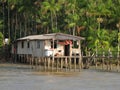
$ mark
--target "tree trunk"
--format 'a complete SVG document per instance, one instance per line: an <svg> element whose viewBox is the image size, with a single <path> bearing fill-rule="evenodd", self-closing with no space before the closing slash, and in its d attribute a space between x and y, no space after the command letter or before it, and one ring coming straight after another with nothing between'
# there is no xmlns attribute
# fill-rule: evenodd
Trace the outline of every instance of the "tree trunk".
<svg viewBox="0 0 120 90"><path fill-rule="evenodd" d="M9 1L8 3L8 35L9 41L11 39L10 30L10 12L9 5Z"/></svg>
<svg viewBox="0 0 120 90"><path fill-rule="evenodd" d="M53 21L53 15L51 11L51 29L52 31L50 32L53 32L53 26L54 28Z"/></svg>
<svg viewBox="0 0 120 90"><path fill-rule="evenodd" d="M20 23L20 37L21 39L22 31L22 25L20 21L19 25Z"/></svg>
<svg viewBox="0 0 120 90"><path fill-rule="evenodd" d="M27 34L27 18L25 12L24 15L24 20L25 18L24 25L24 31L25 29L24 36L28 35Z"/></svg>
<svg viewBox="0 0 120 90"><path fill-rule="evenodd" d="M57 15L55 11L55 19L56 29L57 31Z"/></svg>
<svg viewBox="0 0 120 90"><path fill-rule="evenodd" d="M15 17L16 15L15 20L15 35L14 40L16 40L17 34L18 24L17 15L17 11L16 13Z"/></svg>
<svg viewBox="0 0 120 90"><path fill-rule="evenodd" d="M3 35L3 40L5 37L5 12L4 1L2 5L3 11L3 33L2 31Z"/></svg>

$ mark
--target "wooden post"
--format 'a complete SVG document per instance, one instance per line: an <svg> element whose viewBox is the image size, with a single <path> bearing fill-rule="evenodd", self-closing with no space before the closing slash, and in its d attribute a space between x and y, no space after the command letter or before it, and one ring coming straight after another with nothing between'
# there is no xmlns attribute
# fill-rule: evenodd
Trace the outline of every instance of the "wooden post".
<svg viewBox="0 0 120 90"><path fill-rule="evenodd" d="M89 68L90 62L90 58L91 54L89 50L88 55L88 57L86 65L86 68Z"/></svg>
<svg viewBox="0 0 120 90"><path fill-rule="evenodd" d="M95 58L95 69L97 69L97 58Z"/></svg>
<svg viewBox="0 0 120 90"><path fill-rule="evenodd" d="M37 63L38 65L37 61L37 57L35 57L35 68L37 71Z"/></svg>
<svg viewBox="0 0 120 90"><path fill-rule="evenodd" d="M74 56L74 71L76 71L76 56Z"/></svg>
<svg viewBox="0 0 120 90"><path fill-rule="evenodd" d="M23 63L25 63L25 53L23 56L24 60L23 58Z"/></svg>
<svg viewBox="0 0 120 90"><path fill-rule="evenodd" d="M110 65L110 69L112 72L112 63L111 59L109 63Z"/></svg>
<svg viewBox="0 0 120 90"><path fill-rule="evenodd" d="M81 50L81 45L80 40L78 40L79 44L79 71L81 71L81 67L82 63L81 65L82 57L81 53L82 55Z"/></svg>
<svg viewBox="0 0 120 90"><path fill-rule="evenodd" d="M39 70L42 71L42 57L39 57Z"/></svg>
<svg viewBox="0 0 120 90"><path fill-rule="evenodd" d="M21 54L19 54L19 63L21 63Z"/></svg>
<svg viewBox="0 0 120 90"><path fill-rule="evenodd" d="M98 51L96 46L96 54L94 59L95 61L95 69L97 69L97 63Z"/></svg>
<svg viewBox="0 0 120 90"><path fill-rule="evenodd" d="M30 63L30 69L32 66L32 58L30 56L29 65Z"/></svg>
<svg viewBox="0 0 120 90"><path fill-rule="evenodd" d="M30 62L29 61L29 55L27 53L26 59L26 63Z"/></svg>
<svg viewBox="0 0 120 90"><path fill-rule="evenodd" d="M36 65L37 70L39 70L38 66L39 68L39 58L37 56L37 67Z"/></svg>
<svg viewBox="0 0 120 90"><path fill-rule="evenodd" d="M26 62L26 54L24 54L24 65Z"/></svg>
<svg viewBox="0 0 120 90"><path fill-rule="evenodd" d="M117 65L117 72L119 72L120 64L118 63L120 63L118 58Z"/></svg>
<svg viewBox="0 0 120 90"><path fill-rule="evenodd" d="M19 54L16 56L18 57L17 59L18 63L20 59L19 57Z"/></svg>
<svg viewBox="0 0 120 90"><path fill-rule="evenodd" d="M58 66L59 58L56 58L56 70L58 73Z"/></svg>
<svg viewBox="0 0 120 90"><path fill-rule="evenodd" d="M21 63L23 63L23 54L21 54Z"/></svg>
<svg viewBox="0 0 120 90"><path fill-rule="evenodd" d="M65 58L65 71L67 71L67 55Z"/></svg>
<svg viewBox="0 0 120 90"><path fill-rule="evenodd" d="M44 69L46 72L46 59L48 58L44 57Z"/></svg>
<svg viewBox="0 0 120 90"><path fill-rule="evenodd" d="M117 72L119 72L120 65L119 67L120 63L119 65L120 62L119 61L120 58L119 55L119 51L118 49L117 58ZM118 46L118 48L119 48L119 47Z"/></svg>
<svg viewBox="0 0 120 90"><path fill-rule="evenodd" d="M79 71L81 71L81 57L79 57L79 63L78 61L79 67Z"/></svg>
<svg viewBox="0 0 120 90"><path fill-rule="evenodd" d="M104 70L104 63L105 53L103 51L102 60L102 70Z"/></svg>
<svg viewBox="0 0 120 90"><path fill-rule="evenodd" d="M52 72L54 68L54 57L53 55L52 62Z"/></svg>
<svg viewBox="0 0 120 90"><path fill-rule="evenodd" d="M21 63L23 63L24 59L24 55L22 53L22 58Z"/></svg>
<svg viewBox="0 0 120 90"><path fill-rule="evenodd" d="M14 63L17 63L17 54L15 52L14 57Z"/></svg>
<svg viewBox="0 0 120 90"><path fill-rule="evenodd" d="M107 71L109 71L109 61L106 61L107 65Z"/></svg>
<svg viewBox="0 0 120 90"><path fill-rule="evenodd" d="M63 58L61 58L61 64L60 62L61 66L61 72L63 68Z"/></svg>
<svg viewBox="0 0 120 90"><path fill-rule="evenodd" d="M20 63L22 63L22 55L20 53Z"/></svg>
<svg viewBox="0 0 120 90"><path fill-rule="evenodd" d="M72 57L69 57L69 71L71 71L71 61Z"/></svg>
<svg viewBox="0 0 120 90"><path fill-rule="evenodd" d="M34 61L34 57L32 57L32 64L31 65L33 70L33 66L34 64L33 65Z"/></svg>
<svg viewBox="0 0 120 90"><path fill-rule="evenodd" d="M54 38L53 41L53 52L52 63L52 72L54 68Z"/></svg>
<svg viewBox="0 0 120 90"><path fill-rule="evenodd" d="M48 60L48 65L47 63L48 67L48 72L50 69L50 58L49 56L47 62Z"/></svg>

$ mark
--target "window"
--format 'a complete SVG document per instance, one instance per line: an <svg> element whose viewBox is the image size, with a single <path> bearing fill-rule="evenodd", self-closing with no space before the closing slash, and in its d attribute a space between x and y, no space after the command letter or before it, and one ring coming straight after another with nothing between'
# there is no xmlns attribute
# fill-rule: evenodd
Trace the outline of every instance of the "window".
<svg viewBox="0 0 120 90"><path fill-rule="evenodd" d="M57 42L55 40L54 44L54 48L57 48ZM51 40L51 48L53 48L53 42Z"/></svg>
<svg viewBox="0 0 120 90"><path fill-rule="evenodd" d="M30 48L30 44L31 43L27 42L27 48Z"/></svg>
<svg viewBox="0 0 120 90"><path fill-rule="evenodd" d="M40 48L40 41L37 41L37 48Z"/></svg>
<svg viewBox="0 0 120 90"><path fill-rule="evenodd" d="M73 48L78 48L79 46L79 42L78 41L74 41L73 44Z"/></svg>
<svg viewBox="0 0 120 90"><path fill-rule="evenodd" d="M21 44L21 48L24 48L24 41L22 41Z"/></svg>

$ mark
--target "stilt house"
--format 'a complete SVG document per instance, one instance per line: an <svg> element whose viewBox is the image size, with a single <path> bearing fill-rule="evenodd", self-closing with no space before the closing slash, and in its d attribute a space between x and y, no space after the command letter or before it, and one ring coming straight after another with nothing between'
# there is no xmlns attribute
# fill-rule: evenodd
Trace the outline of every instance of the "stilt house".
<svg viewBox="0 0 120 90"><path fill-rule="evenodd" d="M75 36L67 34L59 33L54 33L52 34L48 34L38 35L34 35L28 36L21 38L17 39L15 46L12 46L12 51L13 55L14 53L18 55L30 55L34 57L47 57L52 56L50 57L55 56L67 56L80 55L81 57L81 46L80 41L85 39L82 37Z"/></svg>

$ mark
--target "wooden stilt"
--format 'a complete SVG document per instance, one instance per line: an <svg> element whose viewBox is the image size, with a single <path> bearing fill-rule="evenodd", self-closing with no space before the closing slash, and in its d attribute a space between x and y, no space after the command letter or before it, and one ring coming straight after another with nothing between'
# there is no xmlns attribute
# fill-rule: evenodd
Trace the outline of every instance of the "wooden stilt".
<svg viewBox="0 0 120 90"><path fill-rule="evenodd" d="M32 57L30 57L30 62L29 60L30 67L31 69L32 65Z"/></svg>
<svg viewBox="0 0 120 90"><path fill-rule="evenodd" d="M26 59L25 54L23 56L24 60L23 58L23 63L25 63Z"/></svg>
<svg viewBox="0 0 120 90"><path fill-rule="evenodd" d="M120 65L120 61L118 59L117 64L117 72L119 72Z"/></svg>
<svg viewBox="0 0 120 90"><path fill-rule="evenodd" d="M22 63L23 58L21 53L20 58L20 63Z"/></svg>
<svg viewBox="0 0 120 90"><path fill-rule="evenodd" d="M37 71L38 67L38 60L36 56L35 61L35 68Z"/></svg>
<svg viewBox="0 0 120 90"><path fill-rule="evenodd" d="M79 63L78 61L79 67L79 71L81 71L81 57L79 57Z"/></svg>
<svg viewBox="0 0 120 90"><path fill-rule="evenodd" d="M67 71L67 57L65 57L65 71Z"/></svg>
<svg viewBox="0 0 120 90"><path fill-rule="evenodd" d="M61 72L63 68L63 58L61 58L61 64L60 62L61 66Z"/></svg>
<svg viewBox="0 0 120 90"><path fill-rule="evenodd" d="M21 63L21 54L19 54L19 63Z"/></svg>
<svg viewBox="0 0 120 90"><path fill-rule="evenodd" d="M41 71L41 57L37 58L40 60L38 60L39 64L39 68L38 66L39 71Z"/></svg>
<svg viewBox="0 0 120 90"><path fill-rule="evenodd" d="M58 70L59 58L57 58L56 61L56 69L58 73Z"/></svg>
<svg viewBox="0 0 120 90"><path fill-rule="evenodd" d="M22 63L22 58L23 60L22 55L21 53L20 57L21 57L20 63Z"/></svg>
<svg viewBox="0 0 120 90"><path fill-rule="evenodd" d="M69 71L71 71L71 57L69 57Z"/></svg>
<svg viewBox="0 0 120 90"><path fill-rule="evenodd" d="M34 57L32 57L32 64L31 65L33 70L34 66Z"/></svg>
<svg viewBox="0 0 120 90"><path fill-rule="evenodd" d="M83 64L83 60L81 60L81 69L83 69L84 65Z"/></svg>
<svg viewBox="0 0 120 90"><path fill-rule="evenodd" d="M76 71L76 57L74 57L74 71Z"/></svg>
<svg viewBox="0 0 120 90"><path fill-rule="evenodd" d="M109 61L106 62L107 66L107 71L109 71Z"/></svg>
<svg viewBox="0 0 120 90"><path fill-rule="evenodd" d="M27 54L26 58L26 62L27 64L29 60L27 59L29 59L29 55Z"/></svg>
<svg viewBox="0 0 120 90"><path fill-rule="evenodd" d="M52 63L52 72L54 69L54 58L53 56Z"/></svg>
<svg viewBox="0 0 120 90"><path fill-rule="evenodd" d="M97 65L97 58L95 58L95 68L96 70L98 66Z"/></svg>
<svg viewBox="0 0 120 90"><path fill-rule="evenodd" d="M102 70L104 70L104 58L102 58Z"/></svg>
<svg viewBox="0 0 120 90"><path fill-rule="evenodd" d="M18 63L20 59L19 58L19 53L17 56L17 61Z"/></svg>
<svg viewBox="0 0 120 90"><path fill-rule="evenodd" d="M105 52L103 52L102 59L102 70L104 70L104 69L105 61L104 63L105 56Z"/></svg>
<svg viewBox="0 0 120 90"><path fill-rule="evenodd" d="M47 59L46 61L47 58L45 56L44 61L44 70L46 71Z"/></svg>
<svg viewBox="0 0 120 90"><path fill-rule="evenodd" d="M48 57L47 60L47 68L49 72L50 69L50 57Z"/></svg>
<svg viewBox="0 0 120 90"><path fill-rule="evenodd" d="M112 71L112 61L110 61L110 71Z"/></svg>

